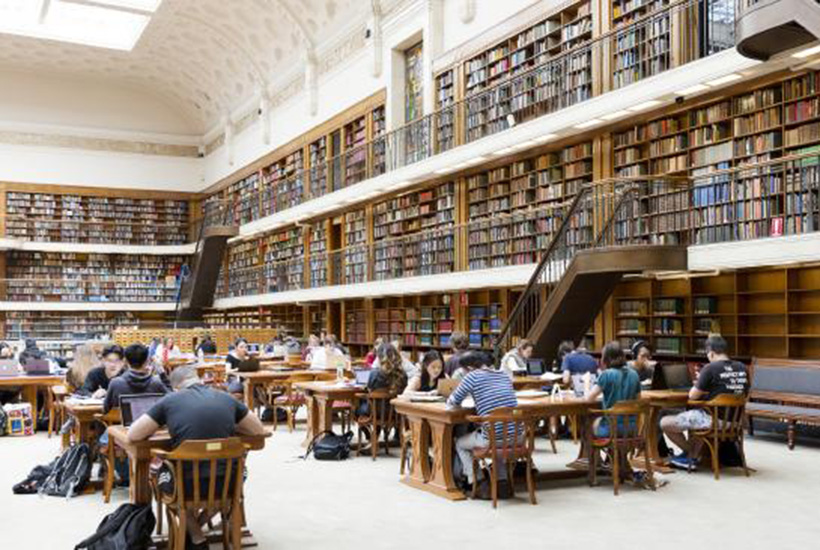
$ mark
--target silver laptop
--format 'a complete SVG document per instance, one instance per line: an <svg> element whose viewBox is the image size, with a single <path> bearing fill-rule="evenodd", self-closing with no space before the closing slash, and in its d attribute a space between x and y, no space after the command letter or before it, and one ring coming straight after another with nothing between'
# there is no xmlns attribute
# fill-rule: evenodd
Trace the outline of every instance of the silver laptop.
<svg viewBox="0 0 820 550"><path fill-rule="evenodd" d="M41 376L50 374L50 363L48 359L30 359L23 365L23 369L26 374L30 376Z"/></svg>
<svg viewBox="0 0 820 550"><path fill-rule="evenodd" d="M7 377L18 376L20 373L20 366L18 361L14 359L4 359L0 361L0 377Z"/></svg>

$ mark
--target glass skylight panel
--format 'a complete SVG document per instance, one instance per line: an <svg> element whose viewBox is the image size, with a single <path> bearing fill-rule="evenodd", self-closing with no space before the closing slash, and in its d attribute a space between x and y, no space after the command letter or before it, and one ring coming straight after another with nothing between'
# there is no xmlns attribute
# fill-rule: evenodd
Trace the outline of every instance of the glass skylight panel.
<svg viewBox="0 0 820 550"><path fill-rule="evenodd" d="M132 50L150 20L150 13L157 9L162 0L0 0L0 33L5 33L88 45L121 50Z"/></svg>

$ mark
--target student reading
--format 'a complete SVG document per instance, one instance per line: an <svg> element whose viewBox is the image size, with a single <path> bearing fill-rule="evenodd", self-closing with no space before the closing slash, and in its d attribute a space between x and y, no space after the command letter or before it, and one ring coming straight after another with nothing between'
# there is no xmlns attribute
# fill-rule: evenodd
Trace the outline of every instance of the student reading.
<svg viewBox="0 0 820 550"><path fill-rule="evenodd" d="M405 395L409 395L415 392L429 392L437 389L439 381L445 379L444 366L442 358L439 352L435 350L430 350L423 356L420 372L410 380L404 392Z"/></svg>
<svg viewBox="0 0 820 550"><path fill-rule="evenodd" d="M153 376L151 366L148 360L149 353L147 347L141 344L134 344L127 347L124 353L129 369L123 374L112 380L106 393L103 405L104 413L119 406L119 398L123 395L149 393L166 394L168 389L157 376Z"/></svg>
<svg viewBox="0 0 820 550"><path fill-rule="evenodd" d="M174 447L187 440L220 439L231 437L237 434L260 435L266 433L258 417L243 404L226 393L203 386L193 367L183 366L172 371L170 378L174 393L166 396L133 423L128 432L128 439L133 442L147 439L163 426L167 426ZM208 549L201 525L209 519L194 511L189 511L187 521L188 534L193 544L186 546L197 549ZM160 471L160 490L173 493L172 471ZM206 494L209 482L206 469L200 475L201 491ZM193 472L185 472L184 484L193 486ZM218 476L217 487L221 483Z"/></svg>
<svg viewBox="0 0 820 550"><path fill-rule="evenodd" d="M712 334L706 340L705 346L709 362L700 372L696 382L689 392L689 400L710 400L722 394L743 395L748 394L749 384L748 372L745 365L728 357L728 345L725 339L718 335ZM703 409L695 408L673 416L667 416L661 419L661 428L666 436L681 449L682 453L672 458L670 462L673 466L684 469L697 466L697 451L685 434L690 430L710 429L713 418Z"/></svg>
<svg viewBox="0 0 820 550"><path fill-rule="evenodd" d="M100 398L104 397L109 387L111 381L122 373L124 366L123 362L124 354L123 348L118 345L114 345L104 348L102 355L102 365L93 369L88 372L83 381L82 392L96 398Z"/></svg>

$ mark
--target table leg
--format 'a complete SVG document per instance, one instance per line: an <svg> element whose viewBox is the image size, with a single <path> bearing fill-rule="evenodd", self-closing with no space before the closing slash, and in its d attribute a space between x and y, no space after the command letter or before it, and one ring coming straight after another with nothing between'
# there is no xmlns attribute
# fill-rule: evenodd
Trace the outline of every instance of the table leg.
<svg viewBox="0 0 820 550"><path fill-rule="evenodd" d="M425 484L430 478L429 447L429 429L423 418L408 415L407 420L410 426L412 442L412 453L411 462L407 472L401 481L410 486L421 489L425 489Z"/></svg>
<svg viewBox="0 0 820 550"><path fill-rule="evenodd" d="M245 380L244 389L244 397L245 403L249 410L254 410L254 396L255 384L253 380L249 378Z"/></svg>
<svg viewBox="0 0 820 550"><path fill-rule="evenodd" d="M674 471L667 466L664 458L659 455L658 450L658 444L659 438L663 436L660 434L659 421L660 411L664 408L664 404L651 402L649 408L647 432L647 442L649 457L655 472L668 473ZM642 462L638 462L639 467L643 467Z"/></svg>
<svg viewBox="0 0 820 550"><path fill-rule="evenodd" d="M578 457L572 462L566 465L567 467L572 469L586 471L589 467L587 432L588 427L587 422L588 416L580 413L576 415L576 422L580 444Z"/></svg>
<svg viewBox="0 0 820 550"><path fill-rule="evenodd" d="M453 473L453 428L451 424L433 420L428 420L433 451L433 462L428 481L424 485L424 489L432 493L451 500L463 500L467 497L455 484Z"/></svg>
<svg viewBox="0 0 820 550"><path fill-rule="evenodd" d="M129 487L131 502L135 504L150 505L153 497L150 485L150 459L139 459L133 456L129 455L129 461L131 472L130 487Z"/></svg>
<svg viewBox="0 0 820 550"><path fill-rule="evenodd" d="M318 424L319 426L319 417L317 401L313 393L309 391L305 391L307 415L308 415L307 424L306 437L302 445L307 446L319 431Z"/></svg>
<svg viewBox="0 0 820 550"><path fill-rule="evenodd" d="M333 417L332 408L333 400L325 396L319 396L314 398L318 401L317 405L318 411L318 426L316 426L320 432L323 431L332 431L332 425Z"/></svg>
<svg viewBox="0 0 820 550"><path fill-rule="evenodd" d="M26 384L27 385L22 386L21 392L21 396L24 402L31 404L31 411L33 422L33 429L35 433L37 430L37 421L38 417L37 402L38 386Z"/></svg>

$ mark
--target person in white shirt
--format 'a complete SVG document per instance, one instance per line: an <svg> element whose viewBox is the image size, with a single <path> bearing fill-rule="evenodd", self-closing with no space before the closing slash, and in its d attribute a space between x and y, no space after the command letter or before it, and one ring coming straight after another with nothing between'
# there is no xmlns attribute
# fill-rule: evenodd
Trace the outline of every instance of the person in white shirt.
<svg viewBox="0 0 820 550"><path fill-rule="evenodd" d="M346 361L347 359L343 352L339 350L336 344L335 340L332 336L325 339L323 346L314 349L311 355L311 369L325 369L333 367L333 363L330 359L333 356L340 357Z"/></svg>
<svg viewBox="0 0 820 550"><path fill-rule="evenodd" d="M527 361L531 358L533 350L533 346L532 342L526 339L521 339L517 346L505 354L501 362L500 369L506 373L511 378L516 374L527 372Z"/></svg>

